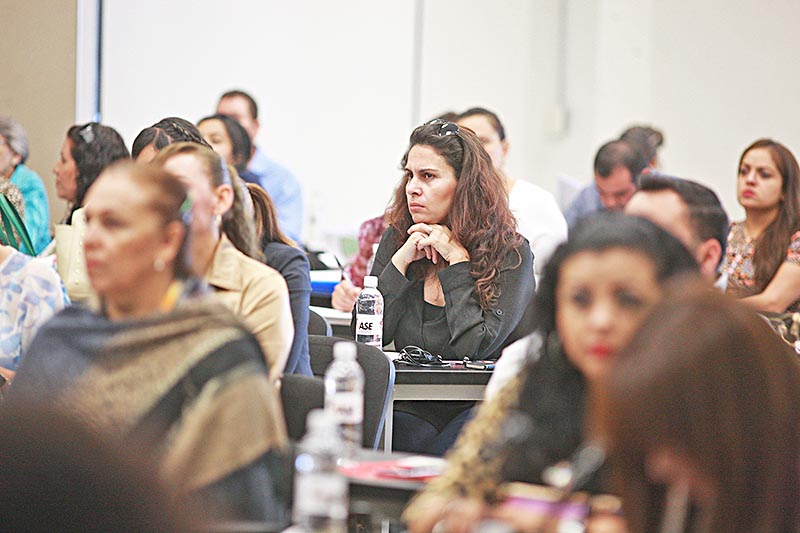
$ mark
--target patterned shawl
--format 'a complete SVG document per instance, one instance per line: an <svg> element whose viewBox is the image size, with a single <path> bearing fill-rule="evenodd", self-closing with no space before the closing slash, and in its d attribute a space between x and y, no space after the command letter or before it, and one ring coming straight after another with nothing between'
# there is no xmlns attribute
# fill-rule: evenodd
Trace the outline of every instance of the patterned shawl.
<svg viewBox="0 0 800 533"><path fill-rule="evenodd" d="M282 449L286 442L286 433L276 390L269 381L267 368L256 341L228 310L217 304L194 298L182 302L173 312L156 314L140 320L113 322L96 313L80 307L67 308L47 323L33 341L20 366L11 395L13 400L49 402L105 433L125 439L143 440L157 455L163 477L181 494L205 487L251 464L269 451Z"/></svg>

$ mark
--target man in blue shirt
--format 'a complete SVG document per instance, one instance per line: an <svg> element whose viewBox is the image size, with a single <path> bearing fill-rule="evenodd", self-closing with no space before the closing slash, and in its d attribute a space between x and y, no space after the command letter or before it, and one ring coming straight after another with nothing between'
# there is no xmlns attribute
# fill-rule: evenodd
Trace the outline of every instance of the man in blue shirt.
<svg viewBox="0 0 800 533"><path fill-rule="evenodd" d="M257 184L261 185L268 193L276 207L281 230L296 242L301 242L302 232L303 210L302 191L299 183L295 176L287 169L271 159L255 144L255 138L259 130L258 109L256 102L249 94L239 90L231 90L221 96L217 106L217 113L225 114L234 118L244 127L253 143L253 151L247 170Z"/></svg>
<svg viewBox="0 0 800 533"><path fill-rule="evenodd" d="M592 184L583 189L565 212L565 217L570 228L583 218L593 213L604 210L613 211L621 211L636 191L638 177L646 167L646 163L638 151L631 145L624 141L619 140L606 143L599 150L595 158L594 167L595 178Z"/></svg>

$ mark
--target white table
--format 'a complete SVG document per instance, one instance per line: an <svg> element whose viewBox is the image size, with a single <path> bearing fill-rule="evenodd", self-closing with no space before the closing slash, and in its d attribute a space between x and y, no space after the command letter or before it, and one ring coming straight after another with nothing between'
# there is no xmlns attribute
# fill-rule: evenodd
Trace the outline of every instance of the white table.
<svg viewBox="0 0 800 533"><path fill-rule="evenodd" d="M483 399L484 390L492 374L492 371L466 369L459 367L441 369L398 366L396 368L395 382L388 407L384 424L384 450L388 455L392 450L392 439L394 402L402 400L433 401L461 400L478 401ZM391 359L393 354L387 354Z"/></svg>
<svg viewBox="0 0 800 533"><path fill-rule="evenodd" d="M352 313L341 311L327 307L315 306L311 305L310 309L326 319L331 326L345 326L349 327L351 322Z"/></svg>

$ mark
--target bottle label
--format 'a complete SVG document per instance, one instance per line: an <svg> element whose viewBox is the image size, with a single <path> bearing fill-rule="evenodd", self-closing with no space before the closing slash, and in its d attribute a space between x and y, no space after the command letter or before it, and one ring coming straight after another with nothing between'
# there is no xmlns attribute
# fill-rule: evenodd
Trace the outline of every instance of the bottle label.
<svg viewBox="0 0 800 533"><path fill-rule="evenodd" d="M382 348L382 333L383 319L382 315L366 314L357 314L356 319L356 341L368 344Z"/></svg>
<svg viewBox="0 0 800 533"><path fill-rule="evenodd" d="M342 520L347 518L348 487L346 477L336 473L309 473L305 474L297 474L295 478L294 497L294 511L296 519L302 516L328 516L333 519Z"/></svg>
<svg viewBox="0 0 800 533"><path fill-rule="evenodd" d="M326 398L326 403L325 407L331 411L336 416L337 420L340 424L360 424L363 420L363 395L358 392L337 392Z"/></svg>

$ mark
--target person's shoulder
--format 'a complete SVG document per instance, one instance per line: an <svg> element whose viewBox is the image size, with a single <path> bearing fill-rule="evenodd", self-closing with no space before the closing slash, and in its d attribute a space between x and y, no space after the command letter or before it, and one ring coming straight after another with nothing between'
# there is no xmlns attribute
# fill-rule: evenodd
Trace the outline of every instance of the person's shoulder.
<svg viewBox="0 0 800 533"><path fill-rule="evenodd" d="M547 190L539 185L532 182L521 179L517 179L514 184L510 192L509 196L514 196L515 194L538 198L540 197L547 198L554 198L554 196Z"/></svg>
<svg viewBox="0 0 800 533"><path fill-rule="evenodd" d="M745 235L744 232L744 221L733 221L735 222L730 222L728 236L728 241L743 240Z"/></svg>
<svg viewBox="0 0 800 533"><path fill-rule="evenodd" d="M61 286L61 281L56 270L53 257L32 257L15 250L10 255L4 263L3 261L1 274L5 277L9 278L14 277L19 278L20 282L30 285L41 286L42 289L48 288L52 285Z"/></svg>
<svg viewBox="0 0 800 533"><path fill-rule="evenodd" d="M48 257L38 257L28 258L26 265L26 269L29 274L43 280L59 285L61 284L61 280L57 272L54 262L54 257L50 256Z"/></svg>
<svg viewBox="0 0 800 533"><path fill-rule="evenodd" d="M90 308L83 305L73 305L65 307L57 312L41 326L36 336L46 338L50 336L71 336L77 333L91 331L102 323L107 322L107 320Z"/></svg>
<svg viewBox="0 0 800 533"><path fill-rule="evenodd" d="M800 251L800 230L793 233L789 240L789 244L788 249L792 252L796 252Z"/></svg>
<svg viewBox="0 0 800 533"><path fill-rule="evenodd" d="M255 286L268 286L285 284L281 275L277 270L260 261L248 256L236 248L225 236L220 244L212 262L212 267L207 276L206 281L213 286L244 292Z"/></svg>
<svg viewBox="0 0 800 533"><path fill-rule="evenodd" d="M45 186L43 181L37 172L23 164L19 164L10 178L10 181L21 189L25 188L28 189L40 189L44 190Z"/></svg>
<svg viewBox="0 0 800 533"><path fill-rule="evenodd" d="M572 215L582 215L597 210L600 204L599 192L596 187L596 183L592 182L579 191L567 208L566 213L568 218Z"/></svg>
<svg viewBox="0 0 800 533"><path fill-rule="evenodd" d="M258 162L259 169L261 174L278 177L292 183L299 183L293 172L287 167L268 156L259 148L257 148L257 153L261 153Z"/></svg>
<svg viewBox="0 0 800 533"><path fill-rule="evenodd" d="M506 368L513 368L517 371L521 370L527 361L532 361L538 358L543 344L541 334L537 331L514 342L503 349L501 356L498 360L498 365L502 364Z"/></svg>
<svg viewBox="0 0 800 533"><path fill-rule="evenodd" d="M309 262L307 256L301 249L279 242L270 242L265 246L264 251L267 265L281 272L289 265L294 265L300 268L304 265L308 270Z"/></svg>
<svg viewBox="0 0 800 533"><path fill-rule="evenodd" d="M362 231L374 228L386 228L385 215L383 214L380 215L370 219L363 221L359 227L361 231Z"/></svg>
<svg viewBox="0 0 800 533"><path fill-rule="evenodd" d="M254 280L260 280L272 281L283 278L278 271L278 270L237 250L240 254L237 258L242 274Z"/></svg>
<svg viewBox="0 0 800 533"><path fill-rule="evenodd" d="M526 264L530 270L533 259L533 253L528 239L520 234L520 240L518 244L508 250L501 265L501 270L511 270L522 267L524 268Z"/></svg>

